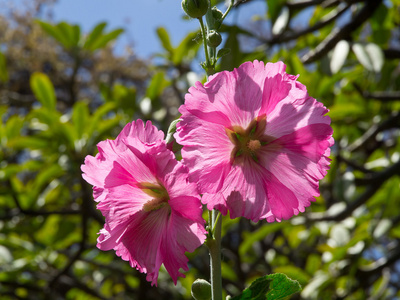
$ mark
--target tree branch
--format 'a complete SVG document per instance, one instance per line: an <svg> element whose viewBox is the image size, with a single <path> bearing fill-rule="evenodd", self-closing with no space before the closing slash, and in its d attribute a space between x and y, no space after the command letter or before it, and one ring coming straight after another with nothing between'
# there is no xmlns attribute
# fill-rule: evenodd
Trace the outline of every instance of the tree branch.
<svg viewBox="0 0 400 300"><path fill-rule="evenodd" d="M395 175L400 175L400 161L399 161L381 172L375 175L375 180L371 182L360 196L352 202L348 204L346 208L335 215L331 215L325 212L321 213L311 213L307 214L307 220L314 221L339 221L343 220L351 215L355 209L366 203L379 189L386 180Z"/></svg>
<svg viewBox="0 0 400 300"><path fill-rule="evenodd" d="M354 18L354 19L341 28L335 28L315 49L311 50L300 59L305 64L314 62L321 58L325 55L341 40L348 38L353 31L355 30L371 17L374 12L382 2L382 0L368 0L364 6Z"/></svg>
<svg viewBox="0 0 400 300"><path fill-rule="evenodd" d="M373 140L379 132L392 128L400 126L400 114L398 111L391 114L393 115L388 119L384 121L379 124L372 125L363 135L347 147L346 150L350 152L356 151L360 149L366 144Z"/></svg>
<svg viewBox="0 0 400 300"><path fill-rule="evenodd" d="M353 85L358 92L360 93L363 98L369 99L373 99L383 101L393 101L400 100L400 92L396 91L390 92L384 91L380 91L371 93L366 91L363 91L359 85L354 83L353 84Z"/></svg>
<svg viewBox="0 0 400 300"><path fill-rule="evenodd" d="M350 6L351 5L347 5L340 8L339 7L331 12L320 21L315 24L314 25L303 30L300 30L296 32L292 32L291 34L279 36L271 41L271 43L276 43L285 42L296 39L304 35L311 33L320 29L335 20L345 12Z"/></svg>
<svg viewBox="0 0 400 300"><path fill-rule="evenodd" d="M300 1L289 1L285 4L291 9L301 9L320 4L326 0L302 0Z"/></svg>

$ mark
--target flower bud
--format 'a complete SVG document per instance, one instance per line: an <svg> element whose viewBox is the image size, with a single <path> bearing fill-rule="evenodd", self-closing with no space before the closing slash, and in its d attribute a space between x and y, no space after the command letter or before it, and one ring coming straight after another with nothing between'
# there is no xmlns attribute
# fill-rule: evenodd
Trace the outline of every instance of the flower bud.
<svg viewBox="0 0 400 300"><path fill-rule="evenodd" d="M181 4L182 8L189 17L194 18L199 18L205 15L207 12L209 5L209 1L207 0L182 0Z"/></svg>
<svg viewBox="0 0 400 300"><path fill-rule="evenodd" d="M222 37L221 37L220 33L214 30L210 30L207 36L207 42L208 46L215 48L216 47L220 45L222 41Z"/></svg>
<svg viewBox="0 0 400 300"><path fill-rule="evenodd" d="M192 285L191 291L192 297L196 300L210 300L212 296L211 295L211 284L207 281L203 279L196 279Z"/></svg>
<svg viewBox="0 0 400 300"><path fill-rule="evenodd" d="M214 20L214 29L218 30L221 27L223 14L218 8L214 6L211 10L212 11L212 15Z"/></svg>
<svg viewBox="0 0 400 300"><path fill-rule="evenodd" d="M215 6L211 8L212 12L212 16L215 17L213 18L220 21L222 19L223 13Z"/></svg>

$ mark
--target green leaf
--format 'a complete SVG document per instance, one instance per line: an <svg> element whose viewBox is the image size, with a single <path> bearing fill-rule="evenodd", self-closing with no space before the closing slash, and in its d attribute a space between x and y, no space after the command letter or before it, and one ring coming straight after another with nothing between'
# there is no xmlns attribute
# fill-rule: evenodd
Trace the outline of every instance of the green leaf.
<svg viewBox="0 0 400 300"><path fill-rule="evenodd" d="M160 40L163 47L166 51L172 55L173 55L174 49L170 41L170 39L167 30L163 27L158 27L157 30L157 34Z"/></svg>
<svg viewBox="0 0 400 300"><path fill-rule="evenodd" d="M51 110L55 110L56 103L56 99L55 92L53 85L47 75L39 72L32 73L30 80L30 86L35 96L40 103L45 107Z"/></svg>
<svg viewBox="0 0 400 300"><path fill-rule="evenodd" d="M86 124L89 116L89 111L87 103L86 103L82 101L79 101L74 104L72 114L72 121L74 125L77 135L78 139L82 137L83 133L85 132L87 128Z"/></svg>
<svg viewBox="0 0 400 300"><path fill-rule="evenodd" d="M268 15L272 22L275 22L280 12L282 7L286 1L284 0L267 0L268 8Z"/></svg>
<svg viewBox="0 0 400 300"><path fill-rule="evenodd" d="M269 275L256 279L250 286L250 287L244 290L241 295L231 298L231 300L276 300L285 299L289 296L302 290L298 282L290 279L286 275L278 273L273 274Z"/></svg>
<svg viewBox="0 0 400 300"><path fill-rule="evenodd" d="M9 81L8 80L8 73L7 69L6 58L3 53L0 52L0 81L5 82Z"/></svg>
<svg viewBox="0 0 400 300"><path fill-rule="evenodd" d="M62 34L63 34L66 39L66 48L70 48L77 47L80 39L80 27L77 25L72 25L65 22L60 22L57 26L57 27Z"/></svg>
<svg viewBox="0 0 400 300"><path fill-rule="evenodd" d="M101 106L95 111L90 120L88 126L87 134L91 137L98 128L101 122L103 117L116 108L116 103L114 102L107 102Z"/></svg>
<svg viewBox="0 0 400 300"><path fill-rule="evenodd" d="M238 38L238 33L241 29L236 26L230 26L232 27L228 27L228 38L227 38L223 48L227 48L231 49L231 53L228 55L222 57L220 63L220 68L221 70L225 70L232 71L234 68L239 66L242 61L242 53L240 50Z"/></svg>
<svg viewBox="0 0 400 300"><path fill-rule="evenodd" d="M194 58L201 44L201 43L197 42L196 39L197 38L199 33L197 31L189 33L186 37L185 37L174 51L172 55L172 62L176 65L180 65L184 59L190 60Z"/></svg>
<svg viewBox="0 0 400 300"><path fill-rule="evenodd" d="M116 29L104 35L102 35L95 40L91 45L90 49L88 50L94 51L101 48L105 47L109 42L115 40L120 34L124 32L124 30L122 29Z"/></svg>
<svg viewBox="0 0 400 300"><path fill-rule="evenodd" d="M72 25L66 22L61 22L54 26L55 25L38 20L38 23L46 33L50 35L67 49L70 49L78 46L80 40L81 32L79 25Z"/></svg>
<svg viewBox="0 0 400 300"><path fill-rule="evenodd" d="M9 140L8 146L15 149L44 149L49 147L49 145L47 141L41 138L36 137L32 136L19 136Z"/></svg>
<svg viewBox="0 0 400 300"><path fill-rule="evenodd" d="M13 115L15 116L11 116L7 121L5 125L5 134L6 136L9 140L15 137L16 137L20 136L24 123L24 121L22 117L18 115Z"/></svg>
<svg viewBox="0 0 400 300"><path fill-rule="evenodd" d="M37 20L37 22L45 32L56 40L65 47L68 47L69 41L68 43L68 38L62 33L58 27L53 25L49 23L44 22L39 20Z"/></svg>
<svg viewBox="0 0 400 300"><path fill-rule="evenodd" d="M150 98L153 101L160 96L162 92L167 84L167 81L166 81L164 72L157 72L153 77L146 91L146 97Z"/></svg>
<svg viewBox="0 0 400 300"><path fill-rule="evenodd" d="M106 21L101 23L97 24L90 33L89 33L83 46L84 49L91 51L93 51L93 46L96 41L101 37L104 29L107 25Z"/></svg>
<svg viewBox="0 0 400 300"><path fill-rule="evenodd" d="M243 240L239 247L239 253L242 257L244 255L252 248L253 244L263 239L270 234L279 230L284 226L283 223L271 223L266 226L262 226L258 230L251 233L244 232L243 235Z"/></svg>
<svg viewBox="0 0 400 300"><path fill-rule="evenodd" d="M274 268L274 272L278 273L282 273L299 282L300 284L305 285L311 280L311 276L308 274L302 269L298 267L291 265L287 265L285 266L281 266Z"/></svg>
<svg viewBox="0 0 400 300"><path fill-rule="evenodd" d="M217 54L217 59L218 59L224 56L229 54L232 51L228 48L223 48L219 50Z"/></svg>

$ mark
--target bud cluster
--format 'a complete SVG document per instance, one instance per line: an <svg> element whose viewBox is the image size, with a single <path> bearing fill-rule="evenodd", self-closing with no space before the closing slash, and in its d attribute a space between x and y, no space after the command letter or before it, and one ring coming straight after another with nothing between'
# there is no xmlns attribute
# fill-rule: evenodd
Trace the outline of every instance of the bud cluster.
<svg viewBox="0 0 400 300"><path fill-rule="evenodd" d="M189 17L199 19L201 30L205 53L206 61L201 64L206 71L208 75L215 74L215 65L219 58L229 53L229 49L221 49L217 52L217 48L222 42L222 37L219 31L224 19L232 7L234 1L231 0L229 7L224 14L215 6L211 7L211 0L182 0L181 4L184 11ZM203 22L203 16L205 16L206 22L206 27Z"/></svg>

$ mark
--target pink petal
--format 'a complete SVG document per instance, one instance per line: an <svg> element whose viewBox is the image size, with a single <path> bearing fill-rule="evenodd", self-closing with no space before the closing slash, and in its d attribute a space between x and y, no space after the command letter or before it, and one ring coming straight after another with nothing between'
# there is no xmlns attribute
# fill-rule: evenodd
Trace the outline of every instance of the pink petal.
<svg viewBox="0 0 400 300"><path fill-rule="evenodd" d="M292 96L288 96L277 104L274 110L267 115L267 121L266 134L278 138L293 132L308 125L317 124L330 124L330 118L324 115L329 111L322 105L314 99L309 97L304 99L301 98L293 100Z"/></svg>
<svg viewBox="0 0 400 300"><path fill-rule="evenodd" d="M177 130L175 137L178 143L186 145L181 151L185 165L191 170L190 177L191 181L196 182L201 181L200 190L201 193L214 193L220 189L230 168L230 157L233 147L225 131L225 127L217 124L213 124L209 123L208 126L199 126L193 121L193 117L189 114L186 120L178 123Z"/></svg>

